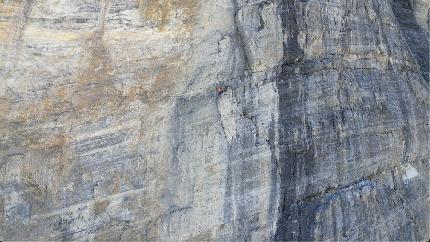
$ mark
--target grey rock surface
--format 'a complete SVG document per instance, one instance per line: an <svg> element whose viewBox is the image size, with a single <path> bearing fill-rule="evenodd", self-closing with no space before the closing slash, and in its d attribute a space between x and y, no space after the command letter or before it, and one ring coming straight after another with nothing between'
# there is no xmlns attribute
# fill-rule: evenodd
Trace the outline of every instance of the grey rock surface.
<svg viewBox="0 0 430 242"><path fill-rule="evenodd" d="M429 0L83 0L0 0L0 240L180 240L203 241L388 240L430 240L429 149Z"/></svg>

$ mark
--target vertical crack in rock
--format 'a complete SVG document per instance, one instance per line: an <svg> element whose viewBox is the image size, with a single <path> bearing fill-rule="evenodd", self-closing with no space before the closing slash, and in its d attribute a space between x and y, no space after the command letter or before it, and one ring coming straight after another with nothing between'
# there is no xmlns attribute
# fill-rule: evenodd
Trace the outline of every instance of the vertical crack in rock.
<svg viewBox="0 0 430 242"><path fill-rule="evenodd" d="M238 0L231 0L233 5L234 16L233 17L235 28L235 33L236 41L241 52L240 52L243 59L244 71L246 75L246 72L251 70L250 58L248 52L245 39L239 14L240 14L240 7L238 3Z"/></svg>
<svg viewBox="0 0 430 242"><path fill-rule="evenodd" d="M0 3L6 6L11 5L19 5L19 10L15 11L16 16L14 16L13 23L10 29L5 29L8 33L9 31L8 41L11 41L9 50L6 50L6 54L0 51L0 64L3 63L8 67L8 71L13 71L16 67L18 60L21 57L20 52L20 48L22 44L22 40L25 29L29 21L30 16L34 5L35 4L34 0L24 0L16 3L12 2L2 3L1 1ZM6 44L5 42L1 44ZM6 80L1 80L4 82Z"/></svg>
<svg viewBox="0 0 430 242"><path fill-rule="evenodd" d="M109 8L110 0L101 0L100 3L100 12L98 18L98 30L97 30L100 34L101 35L100 38L104 37L102 35L104 32L106 16L107 12L108 14Z"/></svg>
<svg viewBox="0 0 430 242"><path fill-rule="evenodd" d="M113 59L111 55L110 50L106 45L104 37L105 35L105 24L109 9L110 0L103 0L98 3L97 23L93 31L83 39L83 51L81 55L83 65L77 74L76 92L77 96L73 101L80 106L88 105L88 103L97 103L101 104L114 97L116 98L120 97L119 92L114 86L114 77L115 69L113 63Z"/></svg>
<svg viewBox="0 0 430 242"><path fill-rule="evenodd" d="M428 31L421 28L417 21L412 5L411 0L392 0L391 5L392 5L392 9L399 25L400 29L413 57L420 68L423 76L425 80L430 81L429 77L430 65L429 60L430 56L429 47L430 43Z"/></svg>
<svg viewBox="0 0 430 242"><path fill-rule="evenodd" d="M14 33L13 42L16 48L19 44L22 38L23 32L27 23L32 10L34 4L34 0L25 0L23 1L22 2L22 8L21 12L18 16L16 25L16 29Z"/></svg>
<svg viewBox="0 0 430 242"><path fill-rule="evenodd" d="M272 114L271 122L269 126L269 138L268 142L271 154L271 157L270 161L271 165L270 174L270 189L269 202L268 215L271 219L271 221L273 228L270 234L270 239L274 239L279 236L279 232L276 230L278 225L278 210L283 198L283 193L281 189L279 189L279 184L282 180L280 179L279 150L279 144L274 142L280 139L279 138L278 130L276 130L276 121Z"/></svg>

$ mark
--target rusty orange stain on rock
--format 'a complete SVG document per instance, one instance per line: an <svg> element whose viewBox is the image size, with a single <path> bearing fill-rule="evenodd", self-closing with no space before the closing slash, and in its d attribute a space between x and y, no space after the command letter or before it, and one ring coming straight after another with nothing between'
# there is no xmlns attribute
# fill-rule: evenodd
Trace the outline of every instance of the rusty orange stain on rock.
<svg viewBox="0 0 430 242"><path fill-rule="evenodd" d="M150 109L156 106L155 104L161 101L164 101L172 97L180 84L178 78L184 70L186 64L184 58L183 53L179 53L168 57L158 58L154 58L153 63L146 68L135 72L135 77L138 81L139 85L138 90L139 97L144 99L142 101L149 105Z"/></svg>
<svg viewBox="0 0 430 242"><path fill-rule="evenodd" d="M0 16L7 17L11 17L10 23L12 24L7 28L9 29L8 34L6 34L7 38L12 41L15 46L20 42L26 25L29 17L31 13L34 2L29 0L20 0L18 1L12 1L5 3L2 1L0 4Z"/></svg>
<svg viewBox="0 0 430 242"><path fill-rule="evenodd" d="M175 17L178 17L177 13L180 12L179 18L180 24L183 25L185 30L189 31L194 20L197 14L198 8L198 0L139 0L140 13L144 21L148 21L153 23L156 27L157 26L161 32L172 22Z"/></svg>
<svg viewBox="0 0 430 242"><path fill-rule="evenodd" d="M43 138L45 139L36 139L30 140L30 142L29 147L33 149L46 149L55 147L62 148L60 147L70 146L70 142L71 140L68 136L60 135L52 135L54 136L50 136Z"/></svg>
<svg viewBox="0 0 430 242"><path fill-rule="evenodd" d="M108 200L105 200L101 201L96 201L93 206L93 211L95 215L98 215L106 211L106 210L110 203Z"/></svg>

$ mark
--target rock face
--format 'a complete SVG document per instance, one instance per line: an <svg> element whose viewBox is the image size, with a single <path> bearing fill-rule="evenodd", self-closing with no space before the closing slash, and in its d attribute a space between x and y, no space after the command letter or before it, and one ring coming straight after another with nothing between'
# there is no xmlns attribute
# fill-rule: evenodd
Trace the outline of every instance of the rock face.
<svg viewBox="0 0 430 242"><path fill-rule="evenodd" d="M352 240L430 240L429 159L429 21L428 16L430 4L427 0L92 0L0 0L0 240Z"/></svg>

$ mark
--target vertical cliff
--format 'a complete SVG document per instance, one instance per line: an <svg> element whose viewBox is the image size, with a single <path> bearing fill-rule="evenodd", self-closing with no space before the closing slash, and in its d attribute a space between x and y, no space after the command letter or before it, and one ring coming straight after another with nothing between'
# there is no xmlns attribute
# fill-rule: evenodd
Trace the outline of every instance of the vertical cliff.
<svg viewBox="0 0 430 242"><path fill-rule="evenodd" d="M429 2L424 0L86 0L0 0L0 240L231 240L235 241L262 240L430 240L429 148Z"/></svg>

